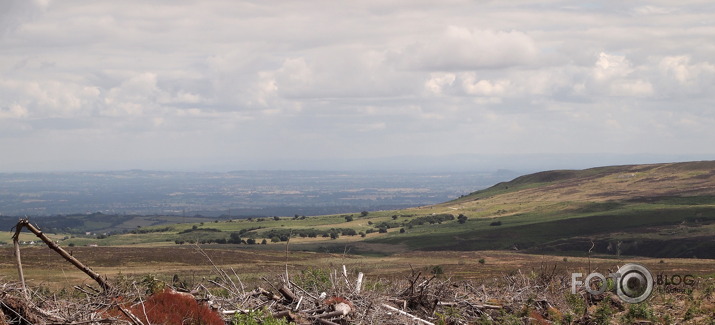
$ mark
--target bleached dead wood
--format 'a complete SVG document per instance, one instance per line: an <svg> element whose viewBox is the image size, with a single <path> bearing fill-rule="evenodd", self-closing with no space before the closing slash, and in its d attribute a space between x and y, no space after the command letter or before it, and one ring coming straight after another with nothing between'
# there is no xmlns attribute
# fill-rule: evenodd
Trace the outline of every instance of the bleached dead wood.
<svg viewBox="0 0 715 325"><path fill-rule="evenodd" d="M360 293L362 285L364 274L365 273L359 272L358 275L356 282L355 291L358 295Z"/></svg>
<svg viewBox="0 0 715 325"><path fill-rule="evenodd" d="M386 304L382 304L382 306L389 309L399 313L399 314L407 316L411 318L416 321L429 325L434 325L434 323L428 321L417 317L406 312Z"/></svg>

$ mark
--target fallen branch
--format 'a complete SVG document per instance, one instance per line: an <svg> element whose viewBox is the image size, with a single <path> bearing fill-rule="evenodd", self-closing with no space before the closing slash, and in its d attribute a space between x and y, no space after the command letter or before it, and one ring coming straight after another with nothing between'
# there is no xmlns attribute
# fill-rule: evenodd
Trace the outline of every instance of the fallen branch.
<svg viewBox="0 0 715 325"><path fill-rule="evenodd" d="M26 219L21 219L16 226L16 231L13 237L13 241L16 246L16 258L23 288L26 291L22 269L20 262L19 241L19 235L23 227L28 229L44 242L48 247L56 252L95 281L106 291L112 288L110 284L98 274L82 263L43 234L39 229L34 226Z"/></svg>
<svg viewBox="0 0 715 325"><path fill-rule="evenodd" d="M382 306L394 311L398 312L398 313L409 317L416 321L429 325L433 325L435 324L425 320L424 320L408 313L396 308L386 304L382 304Z"/></svg>

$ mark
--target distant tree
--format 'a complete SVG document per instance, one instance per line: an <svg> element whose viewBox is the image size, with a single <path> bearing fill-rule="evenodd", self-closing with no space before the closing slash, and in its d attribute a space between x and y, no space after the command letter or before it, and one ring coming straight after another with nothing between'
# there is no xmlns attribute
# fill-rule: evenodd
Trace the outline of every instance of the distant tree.
<svg viewBox="0 0 715 325"><path fill-rule="evenodd" d="M266 245L267 244L267 240L264 238L261 243L261 244Z"/></svg>
<svg viewBox="0 0 715 325"><path fill-rule="evenodd" d="M280 220L280 217L276 216L274 216L273 219L277 221Z"/></svg>
<svg viewBox="0 0 715 325"><path fill-rule="evenodd" d="M247 244L252 245L256 244L256 240L252 238L248 238L246 241Z"/></svg>
<svg viewBox="0 0 715 325"><path fill-rule="evenodd" d="M276 242L280 242L281 240L278 236L275 236L271 237L271 242L276 243Z"/></svg>
<svg viewBox="0 0 715 325"><path fill-rule="evenodd" d="M386 233L388 232L387 229L388 228L379 228L378 232L381 233Z"/></svg>
<svg viewBox="0 0 715 325"><path fill-rule="evenodd" d="M364 238L365 236L366 238L366 234L363 232L359 232L359 235Z"/></svg>
<svg viewBox="0 0 715 325"><path fill-rule="evenodd" d="M460 224L465 224L468 219L468 217L462 214L460 214L457 219Z"/></svg>
<svg viewBox="0 0 715 325"><path fill-rule="evenodd" d="M336 239L339 238L339 234L336 232L331 232L330 234L330 238L332 239Z"/></svg>
<svg viewBox="0 0 715 325"><path fill-rule="evenodd" d="M347 215L343 218L345 218L346 222L350 222L354 220L353 219L352 215Z"/></svg>
<svg viewBox="0 0 715 325"><path fill-rule="evenodd" d="M362 217L364 217L368 215L370 213L367 211L362 211L361 214Z"/></svg>
<svg viewBox="0 0 715 325"><path fill-rule="evenodd" d="M500 221L493 221L495 222L491 222L490 225L491 226L501 226L502 224L502 222Z"/></svg>
<svg viewBox="0 0 715 325"><path fill-rule="evenodd" d="M392 220L395 220L399 217L397 215L393 215L392 218Z"/></svg>
<svg viewBox="0 0 715 325"><path fill-rule="evenodd" d="M368 221L368 225L372 225L374 223L372 221Z"/></svg>
<svg viewBox="0 0 715 325"><path fill-rule="evenodd" d="M240 233L236 232L232 232L230 235L228 242L229 243L236 244L240 244L242 241L240 235Z"/></svg>
<svg viewBox="0 0 715 325"><path fill-rule="evenodd" d="M400 232L399 230L400 233L405 233L405 229L404 228L400 228Z"/></svg>

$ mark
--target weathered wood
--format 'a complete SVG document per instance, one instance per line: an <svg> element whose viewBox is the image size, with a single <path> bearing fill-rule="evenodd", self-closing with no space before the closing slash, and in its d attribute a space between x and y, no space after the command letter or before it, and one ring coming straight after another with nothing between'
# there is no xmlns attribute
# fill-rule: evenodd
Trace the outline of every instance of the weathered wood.
<svg viewBox="0 0 715 325"><path fill-rule="evenodd" d="M278 291L282 294L286 301L291 302L297 300L297 296L287 287L286 286L282 286Z"/></svg>
<svg viewBox="0 0 715 325"><path fill-rule="evenodd" d="M29 230L44 242L48 247L56 252L72 264L98 283L102 289L106 291L112 288L110 284L98 274L83 264L73 256L59 246L42 233L39 229L34 226L26 219L21 219L16 226L16 232L12 239L16 242L18 241L19 234L23 227L27 228ZM17 260L20 264L19 245L16 249ZM21 269L21 265L18 263L20 271ZM23 281L23 288L24 286L24 279L20 279Z"/></svg>
<svg viewBox="0 0 715 325"><path fill-rule="evenodd" d="M359 294L361 290L364 274L363 272L359 272L358 275L356 282L355 291L355 292Z"/></svg>
<svg viewBox="0 0 715 325"><path fill-rule="evenodd" d="M121 306L117 306L120 311L128 318L129 318L132 324L135 325L145 325L139 318L132 313Z"/></svg>
<svg viewBox="0 0 715 325"><path fill-rule="evenodd" d="M18 271L19 280L21 284L22 292L26 299L29 299L29 293L27 289L24 277L24 274L22 266L20 250L19 243L19 236L21 229L20 223L15 227L16 231L14 235L13 234L14 253L16 260L17 267Z"/></svg>
<svg viewBox="0 0 715 325"><path fill-rule="evenodd" d="M339 325L339 324L328 320L322 319L318 318L320 319L316 319L317 322L324 325Z"/></svg>
<svg viewBox="0 0 715 325"><path fill-rule="evenodd" d="M406 312L386 304L382 304L382 306L394 311L398 312L398 313L409 317L416 321L423 323L427 325L433 325L435 324L417 317Z"/></svg>
<svg viewBox="0 0 715 325"><path fill-rule="evenodd" d="M272 300L276 301L280 301L281 299L281 297L270 292L260 287L258 287L257 289L256 287L256 291L259 295L263 295L267 297Z"/></svg>

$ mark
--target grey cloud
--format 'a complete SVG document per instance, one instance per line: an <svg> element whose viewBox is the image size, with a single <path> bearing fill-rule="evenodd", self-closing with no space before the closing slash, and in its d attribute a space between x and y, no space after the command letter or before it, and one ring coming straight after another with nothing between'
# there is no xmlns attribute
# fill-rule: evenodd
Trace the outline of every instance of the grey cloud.
<svg viewBox="0 0 715 325"><path fill-rule="evenodd" d="M712 105L715 81L715 47L708 46L715 35L712 7L706 1L634 3L611 1L588 4L554 1L365 1L348 3L329 1L294 2L202 1L160 1L92 2L67 0L50 2L0 1L0 48L0 145L15 156L14 165L43 158L22 148L46 151L65 161L98 153L140 168L143 160L165 161L196 156L239 161L249 155L281 160L287 157L353 157L399 155L427 151L433 154L525 152L629 152L639 149L654 153L711 153L703 144L714 141ZM119 148L138 158L121 158Z"/></svg>

